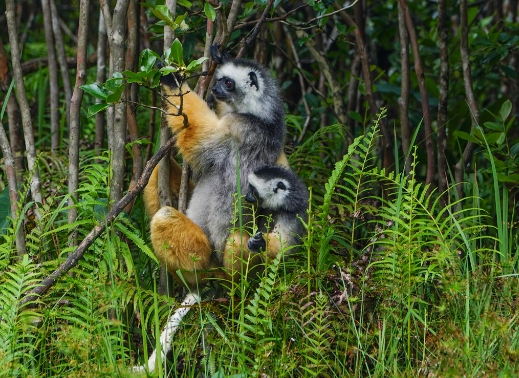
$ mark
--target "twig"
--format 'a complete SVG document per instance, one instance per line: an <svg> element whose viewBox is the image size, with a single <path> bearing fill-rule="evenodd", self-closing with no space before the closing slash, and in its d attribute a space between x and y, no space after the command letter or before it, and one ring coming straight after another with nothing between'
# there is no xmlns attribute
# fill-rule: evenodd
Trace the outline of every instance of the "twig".
<svg viewBox="0 0 519 378"><path fill-rule="evenodd" d="M54 272L44 279L41 282L36 288L32 290L21 300L20 305L35 300L37 296L44 294L50 287L56 283L57 279L74 267L75 267L84 254L94 242L116 218L130 202L134 200L137 195L141 192L148 182L153 170L160 160L168 153L175 143L176 138L172 137L167 143L162 146L146 165L141 176L132 190L127 192L118 202L113 205L106 217L104 222L94 227L73 252L68 256L67 260L60 265Z"/></svg>
<svg viewBox="0 0 519 378"><path fill-rule="evenodd" d="M238 58L242 57L246 49L254 39L255 39L261 28L261 27L265 21L266 17L273 5L274 1L275 0L269 0L266 6L264 11L261 16L258 22L253 29L249 37L244 38L242 41L242 45L236 57Z"/></svg>

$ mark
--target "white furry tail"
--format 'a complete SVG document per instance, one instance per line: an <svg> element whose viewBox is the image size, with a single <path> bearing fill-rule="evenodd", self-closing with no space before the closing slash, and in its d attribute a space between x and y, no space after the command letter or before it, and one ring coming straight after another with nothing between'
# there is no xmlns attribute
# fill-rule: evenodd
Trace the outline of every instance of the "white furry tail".
<svg viewBox="0 0 519 378"><path fill-rule="evenodd" d="M166 355L171 349L171 339L173 334L177 331L182 320L189 311L192 306L200 301L200 297L196 294L190 293L185 298L180 307L171 315L163 331L160 336L161 354L161 360L164 361ZM151 373L155 370L156 364L156 351L155 349L149 358L147 365L135 366L133 369L134 372L143 372L147 371Z"/></svg>

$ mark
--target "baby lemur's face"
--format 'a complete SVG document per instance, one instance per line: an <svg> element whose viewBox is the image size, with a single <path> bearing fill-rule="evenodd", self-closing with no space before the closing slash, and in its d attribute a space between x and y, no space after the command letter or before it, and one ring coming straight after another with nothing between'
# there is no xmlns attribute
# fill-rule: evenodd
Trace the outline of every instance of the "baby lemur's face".
<svg viewBox="0 0 519 378"><path fill-rule="evenodd" d="M246 200L252 203L256 203L260 208L274 210L280 209L286 204L290 186L287 181L279 178L273 178L265 180L252 173L249 177L249 189L246 196Z"/></svg>

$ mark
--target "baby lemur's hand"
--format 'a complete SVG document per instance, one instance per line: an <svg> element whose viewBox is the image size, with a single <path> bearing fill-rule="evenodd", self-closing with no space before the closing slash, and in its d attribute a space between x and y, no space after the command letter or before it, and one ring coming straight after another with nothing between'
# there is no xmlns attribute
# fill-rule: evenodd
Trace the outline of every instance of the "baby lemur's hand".
<svg viewBox="0 0 519 378"><path fill-rule="evenodd" d="M259 252L262 250L266 250L266 243L261 232L257 232L255 235L248 240L248 249L253 252Z"/></svg>

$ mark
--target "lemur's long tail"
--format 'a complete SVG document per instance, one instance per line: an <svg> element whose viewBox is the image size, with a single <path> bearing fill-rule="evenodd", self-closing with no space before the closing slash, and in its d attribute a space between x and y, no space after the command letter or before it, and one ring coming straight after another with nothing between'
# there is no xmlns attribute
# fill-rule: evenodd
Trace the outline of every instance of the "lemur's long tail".
<svg viewBox="0 0 519 378"><path fill-rule="evenodd" d="M190 293L185 298L181 305L170 317L165 327L160 336L161 354L161 360L164 361L166 355L171 349L171 340L173 335L178 329L181 322L193 305L200 302L200 297L196 294ZM142 372L147 371L151 373L155 370L156 364L156 351L155 349L149 358L147 365L135 366L133 369L134 372Z"/></svg>

